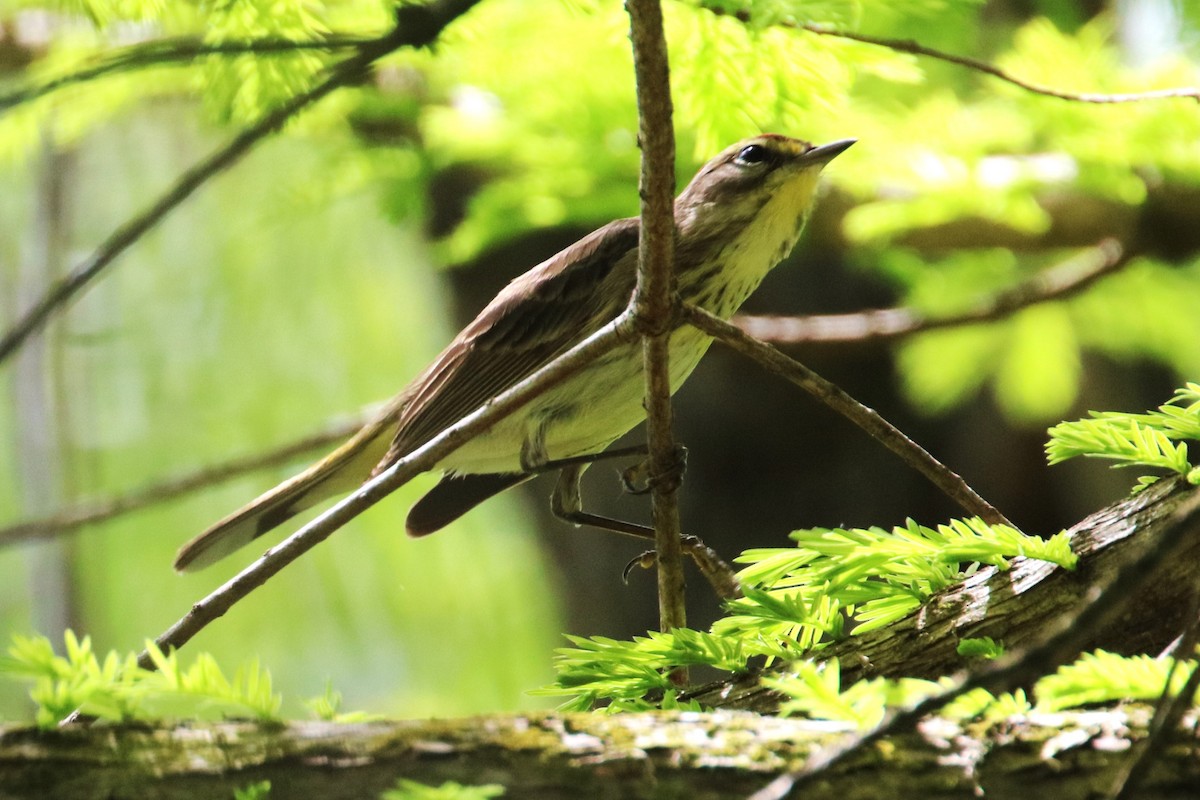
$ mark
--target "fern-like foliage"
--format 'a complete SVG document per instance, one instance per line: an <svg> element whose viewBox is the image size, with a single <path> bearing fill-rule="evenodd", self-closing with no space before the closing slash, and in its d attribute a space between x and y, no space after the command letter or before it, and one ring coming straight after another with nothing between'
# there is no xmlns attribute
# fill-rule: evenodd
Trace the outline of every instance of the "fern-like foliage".
<svg viewBox="0 0 1200 800"><path fill-rule="evenodd" d="M1090 418L1061 423L1049 429L1050 438L1046 446L1048 460L1051 465L1079 456L1117 460L1117 467L1139 466L1161 469L1181 475L1191 484L1200 484L1200 469L1189 461L1187 440L1200 441L1200 383L1187 383L1165 404L1148 413L1092 412ZM1156 480L1152 477L1141 478L1137 489L1143 488Z"/></svg>
<svg viewBox="0 0 1200 800"><path fill-rule="evenodd" d="M1154 658L1148 655L1122 656L1101 650L1081 656L1074 664L1062 666L1055 673L1038 680L1035 690L1039 709L1053 711L1085 705L1131 699L1135 700L1154 701L1166 690L1173 694L1179 694L1193 669L1197 668L1195 660L1176 665L1175 660L1170 658Z"/></svg>
<svg viewBox="0 0 1200 800"><path fill-rule="evenodd" d="M1002 644L995 641L990 637L982 637L980 638L968 638L960 640L956 648L957 654L965 658L994 659L1001 657L1006 652Z"/></svg>
<svg viewBox="0 0 1200 800"><path fill-rule="evenodd" d="M745 672L752 657L793 661L843 636L848 621L854 634L873 630L909 614L931 596L987 563L1005 569L1014 556L1044 559L1071 569L1076 560L1063 533L1044 541L1009 528L970 518L932 528L910 521L890 532L880 529L813 529L793 533L797 547L751 550L738 560L749 565L739 575L745 596L728 604L729 615L716 622L708 633L683 628L622 641L601 637L571 638L572 647L559 650L556 662L557 682L539 693L570 697L563 708L578 711L604 704L611 710L634 710L676 704L667 672L676 667L702 665L733 673ZM872 716L865 711L855 715L856 724ZM803 680L813 683L818 673L804 674Z"/></svg>
<svg viewBox="0 0 1200 800"><path fill-rule="evenodd" d="M907 705L937 693L940 685L931 681L915 679L892 680L880 678L859 681L842 689L838 659L830 659L822 663L800 662L790 674L779 678L764 678L764 684L790 697L781 708L783 714L802 714L810 718L844 722L858 729L868 729L880 723L888 707Z"/></svg>
<svg viewBox="0 0 1200 800"><path fill-rule="evenodd" d="M576 646L559 649L556 661L557 679L555 685L539 690L535 694L572 697L561 708L567 711L586 711L603 702L611 711L630 711L664 707L678 708L673 699L673 688L667 673L670 668L682 666L707 665L728 671L740 671L749 656L736 639L679 627L668 633L650 632L644 637L636 637L629 641L616 640L605 637L567 637ZM661 704L650 698L666 698Z"/></svg>
<svg viewBox="0 0 1200 800"><path fill-rule="evenodd" d="M737 560L748 565L739 576L748 585L765 587L766 599L760 594L730 603L731 616L717 623L713 630L730 633L755 631L760 637L775 638L789 634L781 629L777 605L800 592L808 594L807 613L790 619L799 647L807 650L826 636L837 637L843 615L856 624L855 632L863 633L889 624L915 610L932 595L964 577L980 565L988 564L1007 569L1012 556L1039 558L1071 569L1077 561L1063 532L1047 540L1028 536L1008 526L987 524L977 519L951 521L934 529L911 520L889 532L882 529L810 529L792 534L798 547L750 550Z"/></svg>
<svg viewBox="0 0 1200 800"><path fill-rule="evenodd" d="M983 689L976 689L957 698L941 710L942 715L949 718L963 720L1003 721L1015 716L1025 716L1034 710L1034 706L1023 689L997 696Z"/></svg>
<svg viewBox="0 0 1200 800"><path fill-rule="evenodd" d="M353 711L342 711L343 696L341 692L334 688L331 681L326 684L324 694L303 700L303 705L311 712L316 719L330 722L345 723L358 723L376 721L383 719L382 715L359 710Z"/></svg>
<svg viewBox="0 0 1200 800"><path fill-rule="evenodd" d="M65 655L58 656L47 638L14 636L7 657L0 659L0 674L34 681L30 695L37 705L36 722L40 727L51 728L76 710L105 721L122 722L133 720L251 718L263 721L277 721L281 698L272 691L271 675L254 660L238 668L229 679L210 655L201 652L188 667L180 663L174 652L164 654L152 641L145 644L158 671L139 667L136 655L110 652L101 660L92 649L90 636L79 640L70 629L65 634Z"/></svg>
<svg viewBox="0 0 1200 800"><path fill-rule="evenodd" d="M1178 662L1142 655L1126 657L1100 650L1080 656L1077 660L1038 680L1033 688L1034 702L1021 689L996 696L979 688L958 698L941 710L944 717L960 720L974 719L996 722L1033 712L1049 713L1096 704L1132 700L1155 702L1165 691L1177 695L1184 687L1197 661ZM910 705L942 690L938 682L910 679L867 679L842 688L838 662L833 659L821 664L800 661L783 677L764 679L765 684L791 698L782 706L783 713L799 713L813 718L847 723L848 727L866 729L878 724L887 708ZM1200 702L1200 692L1191 702Z"/></svg>
<svg viewBox="0 0 1200 800"><path fill-rule="evenodd" d="M215 116L242 121L254 121L265 109L276 105L307 88L313 77L326 65L327 58L313 51L298 51L289 54L267 58L249 54L234 57L216 56L208 58L198 83L205 91L204 96ZM295 41L314 40L329 32L324 20L315 12L312 4L295 0L279 0L269 5L240 2L213 2L207 18L204 38L206 43L273 37Z"/></svg>
<svg viewBox="0 0 1200 800"><path fill-rule="evenodd" d="M1165 692L1176 695L1183 689L1192 670L1198 668L1196 659L1180 661L1170 658L1155 658L1145 655L1123 656L1100 650L1082 655L1072 663L1061 666L1055 673L1042 677L1033 685L1034 702L1029 701L1023 690L995 696L985 690L977 689L958 698L942 711L945 716L958 719L1004 720L1014 715L1034 712L1051 713L1085 706L1129 700L1155 702ZM1190 701L1200 702L1200 693Z"/></svg>

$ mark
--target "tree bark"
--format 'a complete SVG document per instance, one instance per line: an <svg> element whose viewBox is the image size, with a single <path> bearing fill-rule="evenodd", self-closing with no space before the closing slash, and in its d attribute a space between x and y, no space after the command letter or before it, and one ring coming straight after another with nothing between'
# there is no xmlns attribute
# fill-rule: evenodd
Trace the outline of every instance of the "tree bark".
<svg viewBox="0 0 1200 800"><path fill-rule="evenodd" d="M692 798L696 800L745 797L823 746L837 742L847 730L829 723L725 711L712 713L602 714L484 717L442 721L396 721L353 724L310 722L278 726L232 723L157 729L146 727L71 727L44 733L26 729L0 730L0 797L69 800L173 800L232 797L233 791L269 779L271 798L373 799L403 778L434 785L451 780L470 785L496 783L506 787L505 798ZM916 732L892 738L852 756L805 793L805 800L876 800L889 797L977 798L982 791L992 800L1052 795L1057 800L1084 800L1106 789L1132 741L1143 737L1150 709L1133 706L1120 709L1032 716L989 727L966 728L944 719L928 719ZM1193 797L1200 780L1200 763L1193 754L1194 740L1183 730L1174 732L1137 796L1145 799Z"/></svg>

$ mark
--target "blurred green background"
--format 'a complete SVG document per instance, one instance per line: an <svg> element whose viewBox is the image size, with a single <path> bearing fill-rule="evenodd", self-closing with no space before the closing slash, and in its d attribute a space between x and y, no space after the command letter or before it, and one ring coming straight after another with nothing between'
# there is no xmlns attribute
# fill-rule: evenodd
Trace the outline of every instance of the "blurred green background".
<svg viewBox="0 0 1200 800"><path fill-rule="evenodd" d="M667 2L681 186L702 162L731 141L768 129L819 141L852 136L861 141L827 170L827 193L803 244L751 301L750 310L817 314L905 304L936 314L966 309L1111 236L1134 255L1129 266L1073 299L1033 306L1008 319L888 343L809 345L788 350L886 414L1030 532L1051 534L1125 492L1129 482L1093 464L1043 467L1045 426L1092 408L1139 410L1165 401L1177 383L1200 378L1200 113L1188 99L1101 105L1040 96L948 63L796 29L811 22L985 58L1031 81L1067 90L1117 93L1196 84L1200 6L1193 1L861 2ZM608 219L636 213L638 153L627 22L616 3L483 1L428 50L399 52L286 127L177 210L0 370L0 527L277 446L328 426L396 393L505 282ZM271 669L293 715L330 680L351 707L404 716L509 710L542 704L524 693L546 682L561 632L626 636L656 624L650 576L619 577L640 546L546 520L546 480L489 502L437 537L407 541L401 521L411 501L436 480L428 475L384 502L274 579L190 644L231 666L257 655ZM36 294L241 126L316 79L338 56L315 51L283 56L216 56L184 65L123 72L0 110L0 327L7 327ZM795 527L939 522L957 511L877 445L788 386L716 348L678 398L678 436L691 450L683 523L729 558L744 547L780 544ZM137 649L255 556L254 548L210 570L180 578L169 569L174 550L192 535L308 462L304 458L55 539L0 547L0 633L91 634L98 648ZM384 31L392 11L386 3L35 2L0 2L0 94L44 82L125 45L179 34L208 40ZM644 520L646 500L622 496L609 468L589 474L589 500L597 511ZM22 686L0 684L0 719L29 715ZM706 625L717 604L693 585L693 625Z"/></svg>

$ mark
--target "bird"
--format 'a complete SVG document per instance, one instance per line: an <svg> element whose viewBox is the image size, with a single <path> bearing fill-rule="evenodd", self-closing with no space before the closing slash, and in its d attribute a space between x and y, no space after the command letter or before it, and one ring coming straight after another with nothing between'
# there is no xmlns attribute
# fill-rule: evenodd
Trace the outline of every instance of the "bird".
<svg viewBox="0 0 1200 800"><path fill-rule="evenodd" d="M217 562L305 510L351 491L613 320L628 306L637 281L639 221L636 217L611 221L508 283L429 365L368 423L335 451L209 527L181 548L174 563L179 572L193 571ZM732 144L707 162L675 199L674 277L679 298L725 319L731 317L767 275L793 249L815 203L821 169L856 142L851 138L820 145L778 134L762 134ZM433 468L444 473L440 481L411 508L405 524L409 536L422 536L435 532L494 495L561 462L577 484L556 496L555 512L578 523L578 478L590 457L596 457L645 418L641 342L633 341L616 347L446 456ZM672 392L687 379L711 344L712 338L685 324L670 332L669 369Z"/></svg>

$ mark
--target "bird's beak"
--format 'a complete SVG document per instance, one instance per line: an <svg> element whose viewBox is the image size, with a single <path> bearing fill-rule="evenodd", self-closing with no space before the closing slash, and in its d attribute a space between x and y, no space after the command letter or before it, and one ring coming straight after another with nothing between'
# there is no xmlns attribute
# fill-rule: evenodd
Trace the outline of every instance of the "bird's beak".
<svg viewBox="0 0 1200 800"><path fill-rule="evenodd" d="M845 139L813 147L797 159L798 163L803 166L819 165L823 166L847 149L857 141L856 139Z"/></svg>

